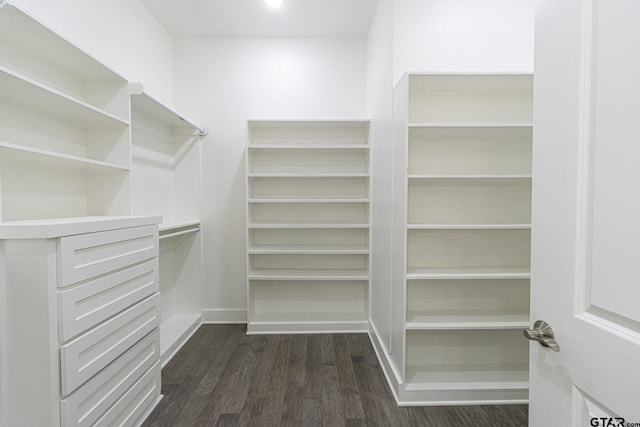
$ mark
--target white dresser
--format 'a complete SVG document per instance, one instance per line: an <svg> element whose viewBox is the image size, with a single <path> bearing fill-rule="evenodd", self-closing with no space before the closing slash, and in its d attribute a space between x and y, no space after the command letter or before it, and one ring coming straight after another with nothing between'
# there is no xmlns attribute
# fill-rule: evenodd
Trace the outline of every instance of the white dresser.
<svg viewBox="0 0 640 427"><path fill-rule="evenodd" d="M0 387L0 425L5 426L106 426L139 425L160 400L158 246L158 225L161 217L85 217L68 219L6 222L0 225Z"/></svg>

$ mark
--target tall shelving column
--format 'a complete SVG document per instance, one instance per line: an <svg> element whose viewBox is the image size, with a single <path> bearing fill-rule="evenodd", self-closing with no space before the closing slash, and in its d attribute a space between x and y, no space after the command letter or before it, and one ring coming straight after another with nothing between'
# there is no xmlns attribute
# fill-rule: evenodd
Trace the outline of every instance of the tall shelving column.
<svg viewBox="0 0 640 427"><path fill-rule="evenodd" d="M5 3L0 9L0 149L1 206L0 220L7 221L70 217L117 215L131 215L130 172L129 102L127 81L13 5Z"/></svg>
<svg viewBox="0 0 640 427"><path fill-rule="evenodd" d="M405 195L404 266L404 346L400 363L404 371L403 397L407 400L441 403L526 402L528 395L528 346L521 336L521 329L529 325L532 98L532 76L528 74L412 74L405 77L397 89L396 99L404 100L405 180L401 191Z"/></svg>
<svg viewBox="0 0 640 427"><path fill-rule="evenodd" d="M131 82L132 128L132 187L134 215L161 215L163 220L159 227L160 251L159 259L160 271L161 312L160 340L162 360L165 364L199 326L202 318L202 243L200 234L201 196L200 170L201 166L201 137L206 131L169 107L145 93L141 84Z"/></svg>
<svg viewBox="0 0 640 427"><path fill-rule="evenodd" d="M247 201L248 333L362 331L368 330L369 294L369 244L370 238L368 121L250 121L247 151Z"/></svg>

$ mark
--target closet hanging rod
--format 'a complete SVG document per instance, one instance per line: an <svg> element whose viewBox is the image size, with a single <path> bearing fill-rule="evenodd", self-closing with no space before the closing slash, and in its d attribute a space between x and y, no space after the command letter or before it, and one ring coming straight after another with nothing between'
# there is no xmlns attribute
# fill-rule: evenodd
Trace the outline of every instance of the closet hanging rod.
<svg viewBox="0 0 640 427"><path fill-rule="evenodd" d="M179 119L184 122L190 125L196 129L199 133L200 136L204 136L207 135L208 131L206 128L197 126L192 122L180 116L178 116Z"/></svg>
<svg viewBox="0 0 640 427"><path fill-rule="evenodd" d="M188 234L200 232L200 227L194 227L196 228L186 229L188 230L179 231L171 233L163 234L159 236L159 240L162 240Z"/></svg>

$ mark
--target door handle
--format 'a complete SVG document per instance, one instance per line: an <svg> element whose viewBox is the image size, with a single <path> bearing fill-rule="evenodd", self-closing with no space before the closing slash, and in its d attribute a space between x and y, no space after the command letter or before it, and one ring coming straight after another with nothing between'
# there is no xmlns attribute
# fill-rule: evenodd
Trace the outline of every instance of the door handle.
<svg viewBox="0 0 640 427"><path fill-rule="evenodd" d="M552 329L548 323L542 320L538 320L534 323L534 327L532 329L528 328L524 329L523 332L525 337L530 340L537 341L544 347L550 348L558 353L560 350L560 346L554 338L554 334Z"/></svg>

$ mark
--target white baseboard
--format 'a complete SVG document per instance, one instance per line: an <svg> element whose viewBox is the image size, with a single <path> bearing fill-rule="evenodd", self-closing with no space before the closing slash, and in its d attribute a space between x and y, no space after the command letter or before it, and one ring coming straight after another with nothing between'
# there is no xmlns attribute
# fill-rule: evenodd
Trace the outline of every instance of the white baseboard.
<svg viewBox="0 0 640 427"><path fill-rule="evenodd" d="M203 309L202 316L203 323L216 324L247 324L247 309Z"/></svg>
<svg viewBox="0 0 640 427"><path fill-rule="evenodd" d="M389 357L389 352L385 344L380 340L380 336L375 325L369 320L369 337L383 372L397 404L401 407L401 402L400 397L403 391L403 387L402 377L395 367L392 361Z"/></svg>

